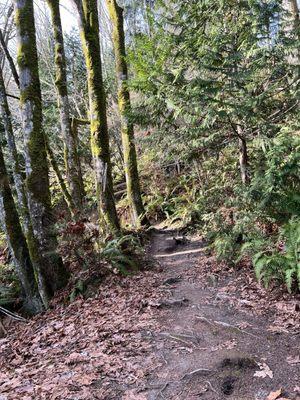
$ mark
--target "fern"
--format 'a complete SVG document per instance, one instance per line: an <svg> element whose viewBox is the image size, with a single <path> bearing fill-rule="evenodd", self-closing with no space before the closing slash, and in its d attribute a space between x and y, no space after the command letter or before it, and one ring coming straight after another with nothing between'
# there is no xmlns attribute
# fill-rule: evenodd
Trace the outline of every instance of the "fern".
<svg viewBox="0 0 300 400"><path fill-rule="evenodd" d="M123 275L129 275L129 269L133 270L137 270L138 266L133 256L137 251L139 244L137 240L134 236L130 235L126 235L119 238L117 238L108 242L102 251L101 256L107 261Z"/></svg>
<svg viewBox="0 0 300 400"><path fill-rule="evenodd" d="M277 250L261 252L254 255L253 260L256 276L259 281L263 281L266 287L273 278L284 282L290 294L295 286L300 290L300 218L292 218L286 226L282 230L279 241L284 243L284 250Z"/></svg>

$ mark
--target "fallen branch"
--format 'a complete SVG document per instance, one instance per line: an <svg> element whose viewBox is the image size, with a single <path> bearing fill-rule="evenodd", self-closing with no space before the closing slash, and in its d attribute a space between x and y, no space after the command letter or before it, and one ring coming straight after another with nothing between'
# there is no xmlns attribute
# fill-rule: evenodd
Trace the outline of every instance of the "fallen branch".
<svg viewBox="0 0 300 400"><path fill-rule="evenodd" d="M1 306L0 307L0 312L1 312L7 316L18 321L22 322L26 322L26 319L22 317L17 314L10 311Z"/></svg>

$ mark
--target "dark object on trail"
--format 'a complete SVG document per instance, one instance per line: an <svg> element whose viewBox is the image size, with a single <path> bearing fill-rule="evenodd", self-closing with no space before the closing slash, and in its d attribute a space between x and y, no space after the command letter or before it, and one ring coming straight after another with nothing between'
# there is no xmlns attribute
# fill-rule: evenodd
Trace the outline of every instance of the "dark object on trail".
<svg viewBox="0 0 300 400"><path fill-rule="evenodd" d="M244 369L254 369L257 367L257 363L252 359L248 357L235 357L231 358L226 358L221 361L220 366L221 369L228 368L234 368L239 370Z"/></svg>
<svg viewBox="0 0 300 400"><path fill-rule="evenodd" d="M186 245L188 243L188 239L184 236L180 237L173 237L173 241L174 241L176 245Z"/></svg>
<svg viewBox="0 0 300 400"><path fill-rule="evenodd" d="M234 385L237 379L238 378L231 376L229 376L224 379L224 380L221 387L222 393L229 396L230 395L234 392Z"/></svg>
<svg viewBox="0 0 300 400"><path fill-rule="evenodd" d="M171 277L167 279L163 282L163 285L172 285L178 283L182 280L182 277L180 276L176 277Z"/></svg>

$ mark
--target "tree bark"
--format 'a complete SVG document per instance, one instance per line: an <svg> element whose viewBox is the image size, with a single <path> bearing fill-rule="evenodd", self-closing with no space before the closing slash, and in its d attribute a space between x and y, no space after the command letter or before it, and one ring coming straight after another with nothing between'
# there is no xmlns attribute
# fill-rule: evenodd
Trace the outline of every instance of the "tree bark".
<svg viewBox="0 0 300 400"><path fill-rule="evenodd" d="M124 27L123 9L118 5L116 0L106 0L110 17L113 27L113 41L116 64L116 75L118 87L118 103L121 120L121 133L123 148L123 154L127 187L127 194L130 206L132 210L133 220L134 225L139 226L148 224L142 200L137 163L137 157L134 139L134 127L130 117L131 108L130 95L128 88L128 69L126 59L126 53Z"/></svg>
<svg viewBox="0 0 300 400"><path fill-rule="evenodd" d="M68 184L73 201L79 210L82 208L85 195L84 192L84 187L80 170L80 161L78 156L77 145L76 141L72 133L70 114L70 109L67 86L66 61L64 47L64 43L59 4L59 0L47 0L51 13L53 31L55 46L55 55L56 77L55 82L58 99L58 106L60 114L61 128L64 144L65 163L67 179Z"/></svg>
<svg viewBox="0 0 300 400"><path fill-rule="evenodd" d="M91 134L91 147L94 165L96 180L97 195L99 203L99 207L100 221L103 220L110 230L115 233L119 232L120 227L115 205L115 201L113 193L112 169L110 155L109 140L106 110L106 100L103 83L102 72L102 68L99 35L99 28L97 4L97 0L73 0L78 12L81 39L85 58L88 76L89 107L90 109Z"/></svg>
<svg viewBox="0 0 300 400"><path fill-rule="evenodd" d="M28 245L32 261L40 257L44 260L42 274L48 290L48 297L65 285L68 279L68 273L62 262L61 258L57 252L57 241L51 204L47 160L44 135L42 127L42 107L40 83L38 69L33 0L14 0L15 12L15 19L18 47L18 60L20 87L20 107L21 111L25 146L26 178L25 182L29 211L35 238L37 242L39 254L35 254L35 250L30 241Z"/></svg>
<svg viewBox="0 0 300 400"><path fill-rule="evenodd" d="M1 220L12 256L17 275L20 281L24 298L24 307L28 313L34 314L42 311L43 307L42 299L39 294L38 287L35 278L34 270L30 258L29 252L24 234L23 233L18 215L10 188L9 181L3 157L2 149L0 146L0 210Z"/></svg>

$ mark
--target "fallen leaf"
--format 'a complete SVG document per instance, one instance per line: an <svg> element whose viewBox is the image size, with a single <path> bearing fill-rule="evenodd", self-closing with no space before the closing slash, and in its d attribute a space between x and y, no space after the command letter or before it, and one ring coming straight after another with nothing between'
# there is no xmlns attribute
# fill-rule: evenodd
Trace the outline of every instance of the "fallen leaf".
<svg viewBox="0 0 300 400"><path fill-rule="evenodd" d="M273 379L273 373L269 366L265 363L258 363L260 370L255 372L254 375L254 377L258 377L263 378L270 377L268 378Z"/></svg>
<svg viewBox="0 0 300 400"><path fill-rule="evenodd" d="M269 326L269 328L267 330L274 333L279 334L284 333L288 333L288 330L282 327L283 326L278 326L274 325L276 326Z"/></svg>
<svg viewBox="0 0 300 400"><path fill-rule="evenodd" d="M274 392L271 392L268 396L266 400L275 400L279 398L279 395L280 397L282 393L282 389L280 389Z"/></svg>

